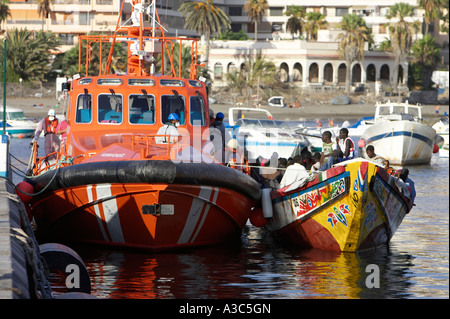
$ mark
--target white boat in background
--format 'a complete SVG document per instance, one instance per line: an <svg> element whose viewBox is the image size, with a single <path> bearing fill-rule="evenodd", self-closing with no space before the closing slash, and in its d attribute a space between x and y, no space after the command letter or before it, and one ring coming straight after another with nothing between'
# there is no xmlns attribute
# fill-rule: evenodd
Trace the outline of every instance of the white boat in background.
<svg viewBox="0 0 450 319"><path fill-rule="evenodd" d="M12 137L29 137L33 136L35 130L38 124L26 118L23 110L18 108L8 107L7 105L6 110L6 133ZM0 129L3 130L3 106L0 109Z"/></svg>
<svg viewBox="0 0 450 319"><path fill-rule="evenodd" d="M437 131L435 132L443 138L443 142L440 149L449 150L449 122L448 118L442 118L431 127Z"/></svg>
<svg viewBox="0 0 450 319"><path fill-rule="evenodd" d="M309 149L310 143L306 137L295 133L291 130L285 129L278 126L271 113L265 109L249 108L229 108L228 122L232 131L231 134L238 142L239 147L243 149L249 162L255 162L258 157L261 156L266 159L270 158L275 151L279 155L277 156L287 158L298 154L305 149Z"/></svg>
<svg viewBox="0 0 450 319"><path fill-rule="evenodd" d="M386 103L377 103L374 121L373 125L369 125L361 136L364 141L366 146L370 144L374 146L376 154L384 157L389 160L391 165L398 165L402 166L407 165L427 164L430 162L435 143L436 130L426 124L422 123L422 106L403 103L388 102ZM363 154L366 156L364 147Z"/></svg>

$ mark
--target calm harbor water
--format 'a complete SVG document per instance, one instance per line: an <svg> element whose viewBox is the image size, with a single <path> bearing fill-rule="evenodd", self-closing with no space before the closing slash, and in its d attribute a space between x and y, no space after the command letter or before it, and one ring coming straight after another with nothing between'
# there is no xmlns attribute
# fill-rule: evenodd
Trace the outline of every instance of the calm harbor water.
<svg viewBox="0 0 450 319"><path fill-rule="evenodd" d="M415 182L417 194L416 205L404 221L388 246L362 253L334 253L317 250L301 251L291 250L281 246L265 231L251 226L246 227L238 243L173 253L152 254L82 246L73 247L83 259L90 273L93 295L98 298L119 299L141 298L160 299L221 299L225 298L242 299L287 299L324 298L342 299L353 298L374 299L395 298L449 298L449 159L434 154L430 165L410 166L410 176ZM28 161L30 139L11 139L10 153L24 162ZM366 270L368 265L376 265L379 270L379 288L368 288L368 277L371 272ZM13 164L23 171L25 166L12 159ZM21 176L14 175L15 184L21 181Z"/></svg>

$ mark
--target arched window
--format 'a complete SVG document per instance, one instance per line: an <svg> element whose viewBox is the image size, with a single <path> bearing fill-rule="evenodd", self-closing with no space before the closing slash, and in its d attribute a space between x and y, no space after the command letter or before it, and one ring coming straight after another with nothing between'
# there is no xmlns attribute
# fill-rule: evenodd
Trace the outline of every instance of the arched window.
<svg viewBox="0 0 450 319"><path fill-rule="evenodd" d="M309 82L312 83L318 83L319 69L317 63L313 63L310 65L309 72Z"/></svg>
<svg viewBox="0 0 450 319"><path fill-rule="evenodd" d="M299 63L295 63L293 71L293 81L300 81L300 83L303 79L303 74L302 65Z"/></svg>
<svg viewBox="0 0 450 319"><path fill-rule="evenodd" d="M343 84L345 84L346 80L346 65L343 63L339 66L338 71L338 83Z"/></svg>
<svg viewBox="0 0 450 319"><path fill-rule="evenodd" d="M333 81L333 68L331 63L327 63L324 68L324 81L330 83L334 82Z"/></svg>
<svg viewBox="0 0 450 319"><path fill-rule="evenodd" d="M389 81L390 77L390 73L389 66L387 64L383 64L380 70L380 80L385 80Z"/></svg>
<svg viewBox="0 0 450 319"><path fill-rule="evenodd" d="M358 83L362 82L361 79L361 65L358 63L357 63L353 66L352 71L352 82L354 83Z"/></svg>
<svg viewBox="0 0 450 319"><path fill-rule="evenodd" d="M283 82L288 82L289 80L289 68L287 64L286 63L282 63L280 66L280 81Z"/></svg>
<svg viewBox="0 0 450 319"><path fill-rule="evenodd" d="M223 67L221 63L216 63L214 66L214 79L222 79L223 75Z"/></svg>
<svg viewBox="0 0 450 319"><path fill-rule="evenodd" d="M366 72L366 81L369 82L375 82L376 80L376 69L374 65L373 64L369 64L367 67Z"/></svg>

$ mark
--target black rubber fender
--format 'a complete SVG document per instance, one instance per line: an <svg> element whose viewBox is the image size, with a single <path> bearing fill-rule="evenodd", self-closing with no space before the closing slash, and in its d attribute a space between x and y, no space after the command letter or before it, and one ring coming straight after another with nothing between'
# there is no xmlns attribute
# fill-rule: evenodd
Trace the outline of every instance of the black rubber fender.
<svg viewBox="0 0 450 319"><path fill-rule="evenodd" d="M61 271L63 273L67 273L68 277L73 273L71 273L75 268L79 276L79 280L77 280L75 287L68 287L68 292L78 292L90 294L91 292L91 283L88 271L81 257L72 249L64 245L57 243L47 243L39 246L41 255L45 260L48 268L51 272L57 270ZM69 272L65 271L69 269Z"/></svg>

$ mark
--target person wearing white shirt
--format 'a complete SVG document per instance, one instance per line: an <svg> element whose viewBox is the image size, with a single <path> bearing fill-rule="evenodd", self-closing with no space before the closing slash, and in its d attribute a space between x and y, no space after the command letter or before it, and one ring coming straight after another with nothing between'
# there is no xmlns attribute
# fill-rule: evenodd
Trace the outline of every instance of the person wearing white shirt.
<svg viewBox="0 0 450 319"><path fill-rule="evenodd" d="M178 135L178 130L175 122L179 122L179 116L175 113L171 113L168 118L169 121L164 125L157 131L157 135L166 135L166 136L156 136L154 141L158 144L166 144L170 139L170 143L175 143L178 139L179 133ZM171 137L167 137L168 134Z"/></svg>
<svg viewBox="0 0 450 319"><path fill-rule="evenodd" d="M309 174L304 166L300 164L302 160L301 156L298 155L294 157L294 164L288 166L286 170L280 183L280 188L282 188L302 179L305 178L309 177Z"/></svg>

